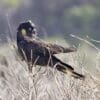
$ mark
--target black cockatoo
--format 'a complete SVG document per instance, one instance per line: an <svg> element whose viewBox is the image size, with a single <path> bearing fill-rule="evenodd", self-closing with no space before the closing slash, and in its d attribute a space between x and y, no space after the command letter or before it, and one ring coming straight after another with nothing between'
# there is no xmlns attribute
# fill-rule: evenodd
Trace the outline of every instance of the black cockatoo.
<svg viewBox="0 0 100 100"><path fill-rule="evenodd" d="M54 55L60 53L64 53L73 52L77 50L74 48L68 48L55 44L48 43L43 41L37 37L37 32L35 24L30 21L26 21L28 22L24 22L20 24L17 30L17 42L18 50L23 59L28 63L28 67L30 72L32 72L32 68L34 64L37 65L43 66L47 66L47 65L51 67L57 66L56 67L57 70L70 75L70 76L74 76L72 77L83 79L84 77L85 76L74 71L74 68L70 65L63 62Z"/></svg>

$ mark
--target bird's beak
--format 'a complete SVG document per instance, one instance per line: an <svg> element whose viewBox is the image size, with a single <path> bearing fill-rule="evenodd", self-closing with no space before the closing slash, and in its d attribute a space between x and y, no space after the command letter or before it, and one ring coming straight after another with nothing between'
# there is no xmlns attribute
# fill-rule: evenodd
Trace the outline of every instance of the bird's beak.
<svg viewBox="0 0 100 100"><path fill-rule="evenodd" d="M37 31L38 30L34 29L33 28L32 35L37 35Z"/></svg>

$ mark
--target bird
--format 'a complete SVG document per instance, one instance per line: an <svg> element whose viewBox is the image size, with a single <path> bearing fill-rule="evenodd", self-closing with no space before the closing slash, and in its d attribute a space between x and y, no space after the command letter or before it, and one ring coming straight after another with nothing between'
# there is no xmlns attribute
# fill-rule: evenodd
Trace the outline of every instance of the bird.
<svg viewBox="0 0 100 100"><path fill-rule="evenodd" d="M74 68L70 65L66 63L65 63L56 57L55 55L60 53L64 53L75 52L76 50L76 48L66 47L61 46L56 44L48 43L44 41L37 36L38 33L37 32L36 26L33 22L29 20L30 21L27 21L20 23L17 29L17 43L18 51L23 60L25 60L27 62L29 71L31 74L32 72L33 65L48 66L52 67L53 68L55 67L58 71L62 72L71 76L78 79L84 79L85 77L85 76L79 73L75 72Z"/></svg>

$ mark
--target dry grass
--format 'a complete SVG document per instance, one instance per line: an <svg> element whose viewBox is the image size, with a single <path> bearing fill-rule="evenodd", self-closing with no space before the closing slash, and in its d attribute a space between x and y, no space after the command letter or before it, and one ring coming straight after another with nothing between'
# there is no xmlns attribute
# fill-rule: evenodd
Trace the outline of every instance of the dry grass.
<svg viewBox="0 0 100 100"><path fill-rule="evenodd" d="M84 45L78 47L78 51L75 53L66 54L62 55L63 54L57 55L57 56L63 60L63 61L72 65L73 65L76 70L77 71L85 75L86 76L85 80L81 80L75 79L64 74L58 71L47 66L48 67L41 67L39 66L33 67L33 71L34 77L30 76L28 72L28 68L26 63L23 60L22 62L20 58L17 54L15 48L11 47L12 45L9 41L9 43L5 45L0 47L0 100L100 100L100 51L96 51L93 47L88 47L90 46L82 44Z"/></svg>

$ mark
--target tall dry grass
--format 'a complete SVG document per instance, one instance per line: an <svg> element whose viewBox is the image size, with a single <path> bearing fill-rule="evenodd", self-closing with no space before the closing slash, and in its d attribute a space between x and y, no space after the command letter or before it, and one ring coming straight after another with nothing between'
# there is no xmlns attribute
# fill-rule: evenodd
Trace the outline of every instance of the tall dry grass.
<svg viewBox="0 0 100 100"><path fill-rule="evenodd" d="M57 55L61 60L73 66L77 72L84 74L86 78L83 80L75 79L60 72L59 72L55 69L53 69L48 66L43 67L39 66L34 66L33 69L33 77L29 74L27 65L23 60L22 62L16 50L17 49L13 47L12 43L8 41L8 43L0 46L0 100L100 100L100 50L91 43L83 39L81 44L78 47L78 48L77 52L68 54L61 54Z"/></svg>

